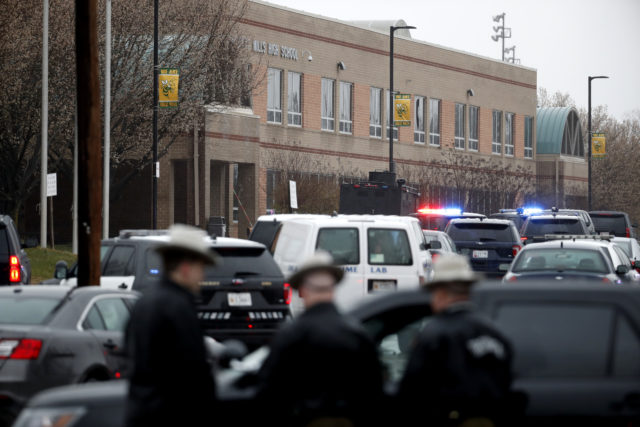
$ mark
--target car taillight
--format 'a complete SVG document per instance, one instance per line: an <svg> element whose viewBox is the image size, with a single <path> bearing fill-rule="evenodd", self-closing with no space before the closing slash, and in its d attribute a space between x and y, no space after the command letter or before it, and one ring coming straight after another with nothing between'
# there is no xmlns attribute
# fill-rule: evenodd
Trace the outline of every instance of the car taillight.
<svg viewBox="0 0 640 427"><path fill-rule="evenodd" d="M523 237L525 236L521 237L521 241L523 242L526 242L527 241L527 237Z"/></svg>
<svg viewBox="0 0 640 427"><path fill-rule="evenodd" d="M292 291L291 287L289 283L285 283L284 286L284 294L283 296L286 304L288 305L291 303L292 295Z"/></svg>
<svg viewBox="0 0 640 427"><path fill-rule="evenodd" d="M627 226L625 229L625 234L627 238L628 238L632 237L630 235L630 230Z"/></svg>
<svg viewBox="0 0 640 427"><path fill-rule="evenodd" d="M607 277L603 277L602 282L607 283L611 283L611 282Z"/></svg>
<svg viewBox="0 0 640 427"><path fill-rule="evenodd" d="M0 342L0 359L13 359L32 360L38 358L42 345L42 341L35 339L2 339Z"/></svg>
<svg viewBox="0 0 640 427"><path fill-rule="evenodd" d="M9 261L10 270L9 275L9 279L11 283L19 283L21 280L21 271L20 264L19 260L17 256L10 256Z"/></svg>
<svg viewBox="0 0 640 427"><path fill-rule="evenodd" d="M512 254L514 258L522 248L520 245L513 245L512 248Z"/></svg>

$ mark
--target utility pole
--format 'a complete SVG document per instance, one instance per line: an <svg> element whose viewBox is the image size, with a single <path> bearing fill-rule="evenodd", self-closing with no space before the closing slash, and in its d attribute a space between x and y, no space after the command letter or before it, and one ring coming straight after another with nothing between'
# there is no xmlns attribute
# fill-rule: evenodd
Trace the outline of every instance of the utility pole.
<svg viewBox="0 0 640 427"><path fill-rule="evenodd" d="M389 172L395 172L395 164L393 158L393 139L394 117L393 113L394 109L394 72L394 32L399 29L414 29L417 27L411 26L390 26L390 56L389 60L390 68L390 78L389 101L389 109L388 113L389 131L388 137L389 141Z"/></svg>
<svg viewBox="0 0 640 427"><path fill-rule="evenodd" d="M608 79L608 76L588 76L588 142L588 210L591 211L592 209L592 132L591 125L592 127L591 118L591 81L595 79Z"/></svg>
<svg viewBox="0 0 640 427"><path fill-rule="evenodd" d="M105 68L104 101L104 148L103 185L103 228L102 235L105 240L109 237L109 221L110 199L110 118L111 96L111 0L106 0L105 11L106 16L105 43Z"/></svg>
<svg viewBox="0 0 640 427"><path fill-rule="evenodd" d="M152 188L153 220L152 219L153 229L157 229L157 210L158 188L159 171L158 158L158 99L159 95L158 82L158 73L159 69L158 58L158 17L159 11L158 0L154 0L154 33L153 56L154 60L153 75L153 137L152 150L153 164L152 171L153 175Z"/></svg>
<svg viewBox="0 0 640 427"><path fill-rule="evenodd" d="M48 43L49 33L48 29L49 13L49 0L43 0L43 39L42 62L42 83L41 106L41 186L40 209L40 244L41 248L47 248L47 183L48 161Z"/></svg>
<svg viewBox="0 0 640 427"><path fill-rule="evenodd" d="M79 221L78 240L79 245L78 262L78 286L100 285L100 238L102 214L101 198L102 194L100 103L100 89L98 65L97 22L97 0L75 0L76 30L76 58L78 129L78 212Z"/></svg>

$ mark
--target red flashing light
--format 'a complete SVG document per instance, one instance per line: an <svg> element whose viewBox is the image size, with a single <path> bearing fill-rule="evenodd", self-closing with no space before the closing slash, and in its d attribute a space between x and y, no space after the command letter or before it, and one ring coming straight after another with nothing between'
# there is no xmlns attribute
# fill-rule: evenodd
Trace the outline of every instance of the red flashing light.
<svg viewBox="0 0 640 427"><path fill-rule="evenodd" d="M121 374L120 372L116 372L115 374L115 378L117 379L121 378Z"/></svg>
<svg viewBox="0 0 640 427"><path fill-rule="evenodd" d="M22 339L18 340L8 339L3 340L17 342L10 355L0 357L2 359L34 360L38 358L42 345L42 341L35 339Z"/></svg>
<svg viewBox="0 0 640 427"><path fill-rule="evenodd" d="M253 325L252 324L248 324L248 328L251 329L253 328Z"/></svg>
<svg viewBox="0 0 640 427"><path fill-rule="evenodd" d="M358 188L360 188L360 185L358 184L354 184L353 187L357 189Z"/></svg>
<svg viewBox="0 0 640 427"><path fill-rule="evenodd" d="M284 295L283 295L285 302L285 304L289 305L291 303L292 297L292 292L291 285L288 283L284 283Z"/></svg>
<svg viewBox="0 0 640 427"><path fill-rule="evenodd" d="M17 283L21 281L21 273L20 264L19 260L17 256L13 255L14 256L10 256L9 261L10 268L9 277L9 281L12 283Z"/></svg>
<svg viewBox="0 0 640 427"><path fill-rule="evenodd" d="M523 236L522 238L521 236L521 241L523 242L527 241L528 238Z"/></svg>

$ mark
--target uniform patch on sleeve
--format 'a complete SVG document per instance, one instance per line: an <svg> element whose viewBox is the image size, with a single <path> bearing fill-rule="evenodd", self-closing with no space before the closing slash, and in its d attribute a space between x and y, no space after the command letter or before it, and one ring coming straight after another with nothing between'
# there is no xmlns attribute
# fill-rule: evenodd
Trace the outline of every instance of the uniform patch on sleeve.
<svg viewBox="0 0 640 427"><path fill-rule="evenodd" d="M504 345L496 339L490 336L483 335L467 341L467 347L474 357L479 358L492 354L499 359L504 359L505 353Z"/></svg>

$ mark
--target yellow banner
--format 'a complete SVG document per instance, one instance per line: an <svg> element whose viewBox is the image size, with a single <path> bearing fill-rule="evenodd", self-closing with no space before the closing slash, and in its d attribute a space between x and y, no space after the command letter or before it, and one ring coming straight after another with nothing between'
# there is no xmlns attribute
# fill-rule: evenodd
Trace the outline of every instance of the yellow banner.
<svg viewBox="0 0 640 427"><path fill-rule="evenodd" d="M411 96L408 94L394 94L394 126L411 126Z"/></svg>
<svg viewBox="0 0 640 427"><path fill-rule="evenodd" d="M159 87L159 96L158 101L160 108L178 107L179 79L179 69L173 68L161 68L159 71L158 81Z"/></svg>
<svg viewBox="0 0 640 427"><path fill-rule="evenodd" d="M606 153L606 139L604 133L592 133L592 158L600 158L605 157Z"/></svg>

